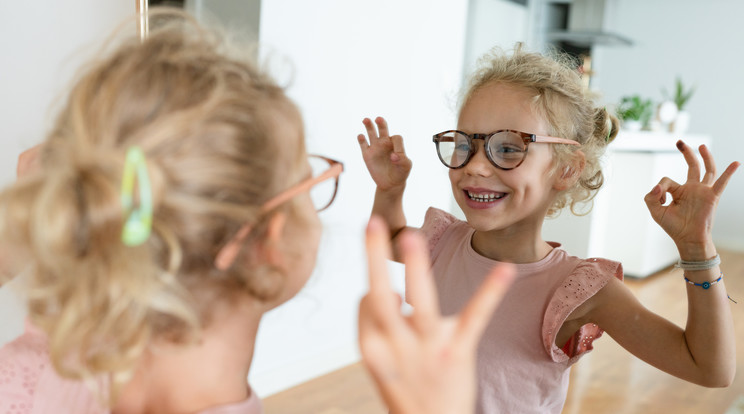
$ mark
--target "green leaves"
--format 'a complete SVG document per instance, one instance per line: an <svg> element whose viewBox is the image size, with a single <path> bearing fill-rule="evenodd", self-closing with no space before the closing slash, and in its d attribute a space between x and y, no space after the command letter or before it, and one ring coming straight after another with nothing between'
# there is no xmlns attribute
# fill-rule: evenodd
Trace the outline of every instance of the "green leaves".
<svg viewBox="0 0 744 414"><path fill-rule="evenodd" d="M626 121L638 121L645 126L649 122L653 114L653 110L652 109L653 103L651 99L643 99L638 95L632 95L623 97L620 104L617 109L617 114L620 119Z"/></svg>
<svg viewBox="0 0 744 414"><path fill-rule="evenodd" d="M662 88L662 93L665 99L671 100L676 104L679 111L682 111L685 106L696 90L694 86L686 90L682 81L680 77L677 77L675 83L675 88L674 95L670 95L665 88Z"/></svg>

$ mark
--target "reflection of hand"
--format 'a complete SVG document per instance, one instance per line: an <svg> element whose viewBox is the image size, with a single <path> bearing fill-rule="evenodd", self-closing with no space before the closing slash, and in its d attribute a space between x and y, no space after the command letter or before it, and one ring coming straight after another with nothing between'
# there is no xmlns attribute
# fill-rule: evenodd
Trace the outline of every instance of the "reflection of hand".
<svg viewBox="0 0 744 414"><path fill-rule="evenodd" d="M26 150L19 155L17 167L17 177L19 178L29 174L39 169L39 159L41 148L41 144L38 144Z"/></svg>
<svg viewBox="0 0 744 414"><path fill-rule="evenodd" d="M361 301L359 315L359 342L364 362L385 402L393 413L466 413L474 411L476 390L475 362L478 342L494 310L514 277L514 269L509 265L499 266L493 270L458 316L444 317L440 314L436 290L430 271L429 257L423 238L414 232L403 232L400 237L400 250L406 265L407 293L414 307L411 316L402 316L400 309L400 300L392 291L388 277L386 260L390 250L390 239L382 221L377 217L372 217L367 230L367 248L369 272L369 292Z"/></svg>
<svg viewBox="0 0 744 414"><path fill-rule="evenodd" d="M357 136L364 160L372 178L380 190L402 189L404 187L412 166L411 160L406 156L403 144L403 138L399 135L389 136L387 123L381 116L375 119L376 127L367 117L363 120L369 139L369 143L363 133Z"/></svg>
<svg viewBox="0 0 744 414"><path fill-rule="evenodd" d="M677 147L682 153L688 165L687 180L682 186L665 176L645 197L645 201L654 220L671 236L678 248L682 259L696 261L709 259L716 254L711 234L716 206L730 178L739 166L738 162L731 163L716 181L716 166L711 153L703 144L699 149L704 162L705 172L701 181L699 161L692 148L678 140ZM673 201L665 207L666 193L670 193Z"/></svg>

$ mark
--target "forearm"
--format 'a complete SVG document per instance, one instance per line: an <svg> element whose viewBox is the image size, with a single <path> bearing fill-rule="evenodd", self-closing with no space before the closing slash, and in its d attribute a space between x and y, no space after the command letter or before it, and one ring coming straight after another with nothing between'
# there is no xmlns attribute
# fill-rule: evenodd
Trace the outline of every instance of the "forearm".
<svg viewBox="0 0 744 414"><path fill-rule="evenodd" d="M699 373L699 384L714 387L728 386L733 379L736 368L736 352L733 320L727 293L722 280L706 288L687 283L688 309L688 318L684 335L688 349ZM709 242L706 246L688 248L680 246L680 255L683 261L702 261L714 258L716 254L715 247ZM719 265L707 270L684 270L684 276L693 283L702 284L706 282L711 283L722 277Z"/></svg>
<svg viewBox="0 0 744 414"><path fill-rule="evenodd" d="M381 217L386 223L390 231L391 235L395 235L406 227L406 219L403 210L403 204L402 204L404 189L402 188L398 190L376 190L374 202L372 210L372 214Z"/></svg>
<svg viewBox="0 0 744 414"><path fill-rule="evenodd" d="M402 262L397 248L396 238L404 228L405 230L407 224L402 204L404 188L393 190L376 190L374 202L372 210L372 214L381 217L386 223L390 231L393 249L393 260L397 262Z"/></svg>

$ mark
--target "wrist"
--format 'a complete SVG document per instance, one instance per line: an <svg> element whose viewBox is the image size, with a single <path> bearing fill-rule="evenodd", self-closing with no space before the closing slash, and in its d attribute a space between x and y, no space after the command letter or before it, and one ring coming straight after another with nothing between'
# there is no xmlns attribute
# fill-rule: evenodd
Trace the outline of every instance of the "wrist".
<svg viewBox="0 0 744 414"><path fill-rule="evenodd" d="M717 255L717 251L712 241L709 241L704 243L692 243L678 244L677 246L681 261L704 261L712 259Z"/></svg>
<svg viewBox="0 0 744 414"><path fill-rule="evenodd" d="M402 199L403 194L405 190L405 183L398 186L384 188L376 187L376 197L381 197L387 200L395 200Z"/></svg>

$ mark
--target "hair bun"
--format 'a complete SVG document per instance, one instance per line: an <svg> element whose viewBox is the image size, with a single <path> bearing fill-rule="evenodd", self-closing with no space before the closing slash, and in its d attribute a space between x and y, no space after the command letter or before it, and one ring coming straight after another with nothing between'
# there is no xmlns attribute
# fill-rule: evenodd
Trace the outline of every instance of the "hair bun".
<svg viewBox="0 0 744 414"><path fill-rule="evenodd" d="M604 107L596 109L595 120L595 126L594 137L602 142L606 145L613 141L617 136L619 129L619 120Z"/></svg>

